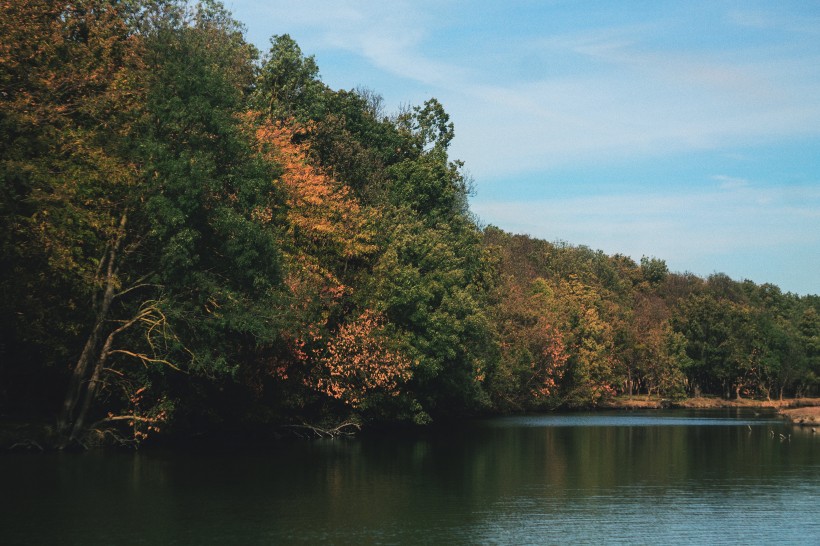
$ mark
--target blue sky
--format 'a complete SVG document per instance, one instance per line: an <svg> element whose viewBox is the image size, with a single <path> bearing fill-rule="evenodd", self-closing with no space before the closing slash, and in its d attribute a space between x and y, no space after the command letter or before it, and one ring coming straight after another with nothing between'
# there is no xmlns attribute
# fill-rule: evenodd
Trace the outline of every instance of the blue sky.
<svg viewBox="0 0 820 546"><path fill-rule="evenodd" d="M820 3L733 1L465 1L225 0L226 7L247 26L247 37L265 52L271 35L289 33L307 55L315 55L324 82L334 89L369 88L381 94L389 111L437 97L449 112L457 130L450 155L464 160L477 190L470 204L481 221L511 231L632 256L662 257L673 271L690 271L702 276L721 271L735 278L778 284L785 292L820 294Z"/></svg>

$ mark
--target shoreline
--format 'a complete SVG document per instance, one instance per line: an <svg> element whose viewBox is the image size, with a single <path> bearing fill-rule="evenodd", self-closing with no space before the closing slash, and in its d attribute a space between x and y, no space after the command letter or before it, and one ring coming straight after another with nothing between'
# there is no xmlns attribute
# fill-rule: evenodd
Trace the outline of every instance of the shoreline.
<svg viewBox="0 0 820 546"><path fill-rule="evenodd" d="M627 397L618 397L600 406L607 409L650 409L673 408L696 409L741 408L764 408L777 410L777 414L783 417L795 425L804 426L820 426L820 398L799 398L776 400L737 399L725 399L717 397L697 397L678 400L670 400L658 398L650 398L643 395Z"/></svg>
<svg viewBox="0 0 820 546"><path fill-rule="evenodd" d="M813 432L820 429L820 398L799 398L778 400L726 399L710 396L689 398L678 400L667 399L638 395L617 397L598 405L598 409L615 410L658 409L672 408L685 409L755 408L775 410L777 414L793 425L803 427L810 427ZM53 450L52 445L55 441L53 425L40 422L4 422L0 419L0 453L18 450L43 452Z"/></svg>
<svg viewBox="0 0 820 546"><path fill-rule="evenodd" d="M812 432L816 432L816 428L820 428L820 406L812 406L810 407L804 407L780 409L778 413L787 419L793 424L799 426L811 427Z"/></svg>

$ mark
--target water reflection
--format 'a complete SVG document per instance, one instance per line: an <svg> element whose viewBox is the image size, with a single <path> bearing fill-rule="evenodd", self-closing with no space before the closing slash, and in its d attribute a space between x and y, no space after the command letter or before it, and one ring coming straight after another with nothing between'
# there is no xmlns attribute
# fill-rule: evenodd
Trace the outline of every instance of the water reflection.
<svg viewBox="0 0 820 546"><path fill-rule="evenodd" d="M658 412L647 414L584 414L517 417L485 421L413 435L369 436L350 441L286 442L264 451L227 454L164 453L9 456L0 457L0 475L5 493L0 501L0 539L2 543L164 544L329 542L338 543L425 543L688 542L813 542L820 534L816 508L820 492L820 438L797 432L769 416L719 413ZM781 443L779 434L792 436Z"/></svg>

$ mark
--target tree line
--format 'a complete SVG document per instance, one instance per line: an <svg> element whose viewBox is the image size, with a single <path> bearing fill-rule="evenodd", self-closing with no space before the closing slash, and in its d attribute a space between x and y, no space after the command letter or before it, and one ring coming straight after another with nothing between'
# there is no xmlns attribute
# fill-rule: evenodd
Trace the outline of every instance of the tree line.
<svg viewBox="0 0 820 546"><path fill-rule="evenodd" d="M669 272L663 260L645 257L641 262L480 226L467 207L472 182L448 152L455 128L437 99L387 114L378 94L366 89L333 91L321 81L317 64L287 35L275 36L264 54L246 41L242 27L218 2L171 0L24 0L2 3L0 22L0 273L0 411L8 418L53 418L60 446L83 444L107 434L135 443L151 436L182 437L217 431L253 432L293 423L338 423L350 418L365 423L419 423L469 414L597 405L616 394L756 396L800 396L820 391L820 298L781 293L775 286Z"/></svg>

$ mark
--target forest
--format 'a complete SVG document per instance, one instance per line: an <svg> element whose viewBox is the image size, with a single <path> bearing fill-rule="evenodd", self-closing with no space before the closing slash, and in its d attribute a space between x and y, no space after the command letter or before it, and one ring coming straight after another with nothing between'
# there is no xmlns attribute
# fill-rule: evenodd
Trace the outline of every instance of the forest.
<svg viewBox="0 0 820 546"><path fill-rule="evenodd" d="M246 41L242 26L218 2L171 0L17 0L0 4L0 413L0 421L50 423L53 442L60 447L192 438L204 435L263 435L291 426L339 427L416 425L480 414L595 407L621 394L675 399L706 394L729 398L777 398L820 395L820 296L784 293L775 285L672 272L660 257L628 258L562 242L549 242L484 225L469 210L472 181L448 150L456 132L443 106L435 99L387 113L378 93L367 88L332 90L321 81L316 61L287 35L273 36L265 53Z"/></svg>

